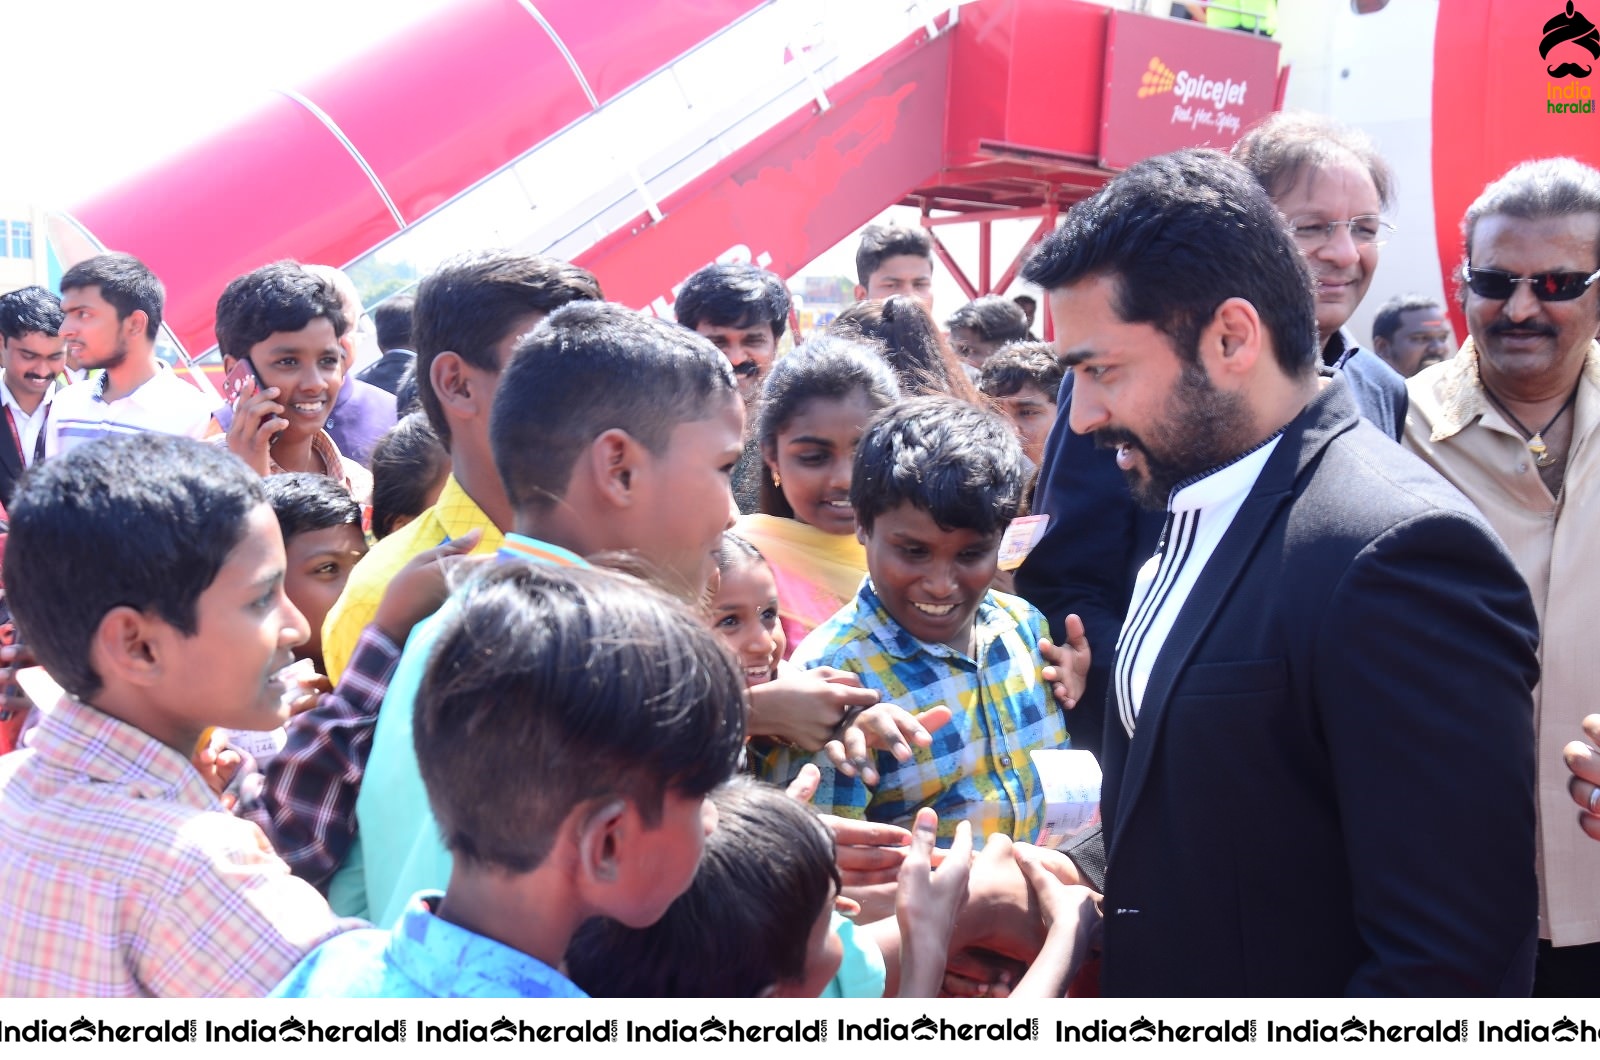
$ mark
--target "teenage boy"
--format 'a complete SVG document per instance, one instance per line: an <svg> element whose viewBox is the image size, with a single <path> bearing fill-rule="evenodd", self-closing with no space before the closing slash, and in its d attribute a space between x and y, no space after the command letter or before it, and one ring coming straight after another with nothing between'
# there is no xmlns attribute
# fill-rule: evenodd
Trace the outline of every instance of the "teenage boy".
<svg viewBox="0 0 1600 1060"><path fill-rule="evenodd" d="M1002 533L1019 508L1027 466L1008 426L992 415L953 399L930 397L895 405L873 422L857 448L850 492L870 574L854 599L801 642L791 661L802 667L829 666L854 672L886 699L915 712L946 704L955 716L906 762L878 751L872 764L880 779L875 791L818 757L822 778L813 801L823 812L909 827L921 806L933 807L940 820L941 843L952 839L957 822L972 821L975 842L995 833L1032 841L1043 825L1044 798L1029 753L1068 743L1061 710L1052 700L1052 681L1062 680L1055 693L1069 706L1076 698L1089 660L1077 626L1069 673L1041 673L1041 649L1056 663L1056 650L1045 642L1045 619L1024 600L992 591ZM794 772L802 762L795 756L777 766L782 776Z"/></svg>
<svg viewBox="0 0 1600 1060"><path fill-rule="evenodd" d="M732 774L741 755L744 735L743 682L715 635L674 599L625 575L514 562L500 563L465 589L439 625L433 665L416 693L416 755L440 833L455 859L445 892L413 895L391 931L359 930L331 940L307 957L273 994L282 997L583 997L558 970L572 933L594 916L637 928L653 924L691 883L717 814L707 795Z"/></svg>
<svg viewBox="0 0 1600 1060"><path fill-rule="evenodd" d="M1037 467L1042 459L1044 445L1056 421L1058 394L1065 370L1049 345L1042 342L1016 342L1003 348L985 362L978 381L978 389L1013 427L1023 447L1025 456Z"/></svg>
<svg viewBox="0 0 1600 1060"><path fill-rule="evenodd" d="M728 360L738 378L740 391L746 405L746 425L754 423L754 405L788 323L791 299L780 277L750 264L712 264L691 275L680 289L673 307L677 321L709 339ZM757 510L760 477L763 467L758 439L749 437L733 474L733 491L742 515Z"/></svg>
<svg viewBox="0 0 1600 1060"><path fill-rule="evenodd" d="M232 280L217 302L215 330L224 365L231 376L242 361L248 364L249 376L236 399L226 438L227 447L263 476L294 472L320 473L345 486L361 502L371 499L371 475L357 463L346 459L325 428L345 378L346 357L341 341L349 327L338 293L329 282L291 261L279 261Z"/></svg>
<svg viewBox="0 0 1600 1060"><path fill-rule="evenodd" d="M932 315L933 297L932 287L933 261L931 238L924 229L896 225L870 225L863 229L856 256L858 283L853 292L857 301L886 299L897 294L916 298Z"/></svg>
<svg viewBox="0 0 1600 1060"><path fill-rule="evenodd" d="M0 877L6 881L8 915L0 918L0 996L261 996L318 942L344 928L317 893L275 856L258 828L225 813L190 758L208 726L267 731L285 722L284 687L276 676L306 635L306 624L284 593L285 550L258 476L215 447L152 432L88 444L31 471L14 500L4 573L6 591L23 637L65 694L45 710L29 749L0 758Z"/></svg>
<svg viewBox="0 0 1600 1060"><path fill-rule="evenodd" d="M63 320L60 333L68 361L75 360L85 369L105 369L101 375L69 386L56 399L46 435L45 455L49 457L100 437L151 431L203 438L217 430L211 417L218 403L167 369L154 350L164 307L164 287L143 263L129 255L114 253L94 256L68 269L61 281Z"/></svg>
<svg viewBox="0 0 1600 1060"><path fill-rule="evenodd" d="M728 477L741 449L744 409L728 362L708 341L685 329L608 303L577 303L558 310L516 346L500 373L488 438L512 515L501 553L564 566L583 566L582 556L611 551L635 551L664 583L688 599L699 599L713 571L722 533L733 521ZM412 728L415 698L449 607L411 636L379 713L365 777L356 800L356 844L329 890L336 909L369 911L376 923L390 923L415 891L443 886L451 863L430 812L418 770Z"/></svg>
<svg viewBox="0 0 1600 1060"><path fill-rule="evenodd" d="M0 440L0 506L9 505L17 480L25 469L43 456L46 427L66 355L59 334L62 316L59 300L43 287L31 286L0 295L0 359L3 363L3 376L0 380L0 397L9 430Z"/></svg>
<svg viewBox="0 0 1600 1060"><path fill-rule="evenodd" d="M476 528L481 532L477 550L489 553L500 547L513 517L489 451L488 418L501 370L517 340L553 310L572 301L600 299L598 283L588 271L554 259L496 251L469 254L448 261L419 284L414 311L417 393L431 426L450 454L451 473L436 503L405 527L378 542L352 575L345 591L323 625L323 649L330 679L340 679L360 634L373 619L390 579L414 556Z"/></svg>
<svg viewBox="0 0 1600 1060"><path fill-rule="evenodd" d="M946 321L952 349L965 364L980 371L987 360L1003 346L1028 339L1028 322L1025 314L1017 304L998 295L985 295L968 302Z"/></svg>

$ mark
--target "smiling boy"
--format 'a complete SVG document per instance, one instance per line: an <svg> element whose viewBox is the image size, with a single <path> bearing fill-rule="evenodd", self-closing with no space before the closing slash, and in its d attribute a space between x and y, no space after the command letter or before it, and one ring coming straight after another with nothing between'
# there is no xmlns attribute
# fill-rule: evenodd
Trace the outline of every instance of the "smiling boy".
<svg viewBox="0 0 1600 1060"><path fill-rule="evenodd" d="M189 757L208 726L267 731L285 723L287 710L278 674L307 633L305 621L283 593L285 560L280 532L255 475L212 446L154 433L89 443L33 471L17 492L6 555L5 586L23 637L66 694L43 710L30 747L0 760L0 877L6 880L10 915L0 919L0 996L261 996L316 943L345 928L314 889L290 874L257 827L225 813Z"/></svg>
<svg viewBox="0 0 1600 1060"><path fill-rule="evenodd" d="M886 411L873 422L857 449L850 493L870 575L853 600L803 640L791 660L802 667L829 666L858 673L864 685L914 712L946 704L955 716L906 762L879 751L873 766L881 779L875 791L818 758L823 775L813 803L835 815L908 826L923 805L939 813L941 843L948 845L960 820L971 821L975 844L995 832L1032 841L1043 823L1044 798L1029 752L1068 745L1063 718L1041 664L1044 618L1024 600L992 591L1002 533L1019 508L1026 467L1019 445L1004 421L962 402L938 397L907 401ZM1074 700L1088 664L1084 645L1061 693ZM804 759L795 755L777 767L786 773L797 771Z"/></svg>
<svg viewBox="0 0 1600 1060"><path fill-rule="evenodd" d="M371 496L371 474L344 458L325 427L345 380L344 348L339 341L349 327L336 289L329 282L289 260L266 265L232 281L217 302L216 332L224 363L230 374L240 362L248 362L255 385L246 384L236 401L227 435L227 446L263 476L285 472L315 472L342 483L361 501Z"/></svg>

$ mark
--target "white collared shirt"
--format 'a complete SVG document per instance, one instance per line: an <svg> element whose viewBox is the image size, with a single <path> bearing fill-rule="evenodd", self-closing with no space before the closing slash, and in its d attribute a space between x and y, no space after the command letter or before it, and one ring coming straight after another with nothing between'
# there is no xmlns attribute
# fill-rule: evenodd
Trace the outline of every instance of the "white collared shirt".
<svg viewBox="0 0 1600 1060"><path fill-rule="evenodd" d="M1278 435L1233 461L1180 485L1171 495L1160 549L1139 569L1130 608L1118 640L1114 690L1119 716L1130 737L1133 733L1144 695L1157 660L1191 592L1282 436Z"/></svg>
<svg viewBox="0 0 1600 1060"><path fill-rule="evenodd" d="M57 389L53 384L48 388L32 414L23 410L2 378L0 378L0 402L11 415L16 433L16 441L20 443L23 467L31 466L38 448L38 441L47 421L51 405Z"/></svg>
<svg viewBox="0 0 1600 1060"><path fill-rule="evenodd" d="M211 419L219 399L204 395L197 386L183 380L163 363L153 377L130 393L108 403L102 398L106 377L102 375L69 386L59 393L46 435L46 457L51 457L82 444L102 437L142 433L148 431L184 435L201 440L211 433Z"/></svg>

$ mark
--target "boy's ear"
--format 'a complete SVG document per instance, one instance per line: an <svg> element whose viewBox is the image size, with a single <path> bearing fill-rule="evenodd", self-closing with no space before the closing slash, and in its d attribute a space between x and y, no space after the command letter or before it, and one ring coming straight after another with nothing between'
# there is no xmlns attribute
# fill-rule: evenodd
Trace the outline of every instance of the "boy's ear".
<svg viewBox="0 0 1600 1060"><path fill-rule="evenodd" d="M442 351L434 357L429 368L430 383L441 406L460 419L471 419L479 415L487 415L489 411L485 399L488 395L466 361L459 354L452 351Z"/></svg>
<svg viewBox="0 0 1600 1060"><path fill-rule="evenodd" d="M625 799L617 798L579 808L574 812L580 815L576 825L576 843L579 858L578 873L585 891L595 886L603 888L616 884L621 876L620 860L622 849L628 838L628 820L631 808Z"/></svg>
<svg viewBox="0 0 1600 1060"><path fill-rule="evenodd" d="M158 629L155 622L142 612L130 606L114 607L103 616L95 631L90 648L90 664L106 685L115 682L148 687L159 678L162 654L159 643L164 624Z"/></svg>
<svg viewBox="0 0 1600 1060"><path fill-rule="evenodd" d="M618 508L628 508L635 505L641 483L641 476L646 473L647 452L637 439L621 428L611 428L596 437L586 451L587 467L597 493L611 505Z"/></svg>
<svg viewBox="0 0 1600 1060"><path fill-rule="evenodd" d="M867 289L858 283L854 288L853 293L854 300L858 302L863 301L867 299Z"/></svg>

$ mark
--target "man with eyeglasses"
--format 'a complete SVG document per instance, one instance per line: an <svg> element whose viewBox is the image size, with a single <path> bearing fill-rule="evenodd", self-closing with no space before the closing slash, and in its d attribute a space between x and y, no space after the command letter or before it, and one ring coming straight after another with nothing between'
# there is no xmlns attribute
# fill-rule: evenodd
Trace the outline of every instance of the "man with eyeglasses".
<svg viewBox="0 0 1600 1060"><path fill-rule="evenodd" d="M1569 158L1524 162L1487 187L1465 214L1464 308L1470 336L1456 357L1424 370L1409 382L1411 400L1404 441L1473 501L1506 544L1530 588L1540 621L1542 678L1535 695L1539 780L1540 949L1534 989L1536 996L1594 996L1600 993L1600 846L1589 841L1574 823L1561 751L1594 706L1600 682L1600 653L1593 644L1600 584L1600 366L1600 173Z"/></svg>

